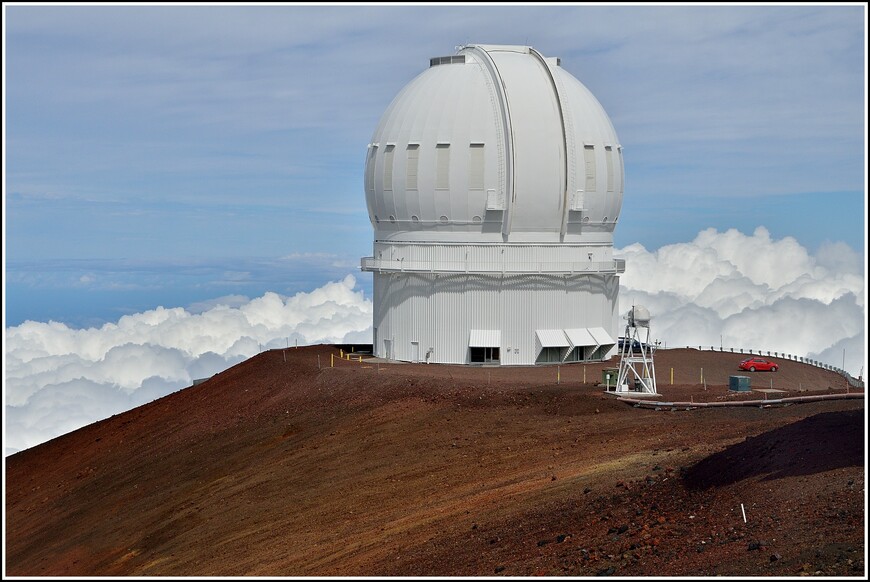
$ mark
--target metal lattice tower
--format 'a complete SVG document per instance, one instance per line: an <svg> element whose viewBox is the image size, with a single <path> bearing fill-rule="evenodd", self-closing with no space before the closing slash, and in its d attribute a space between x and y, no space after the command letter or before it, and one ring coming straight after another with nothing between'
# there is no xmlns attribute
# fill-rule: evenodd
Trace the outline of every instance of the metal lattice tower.
<svg viewBox="0 0 870 582"><path fill-rule="evenodd" d="M633 306L627 316L628 321L625 329L624 340L621 350L621 358L615 392L626 392L657 395L654 361L653 357L655 349L650 341L650 313L644 306Z"/></svg>

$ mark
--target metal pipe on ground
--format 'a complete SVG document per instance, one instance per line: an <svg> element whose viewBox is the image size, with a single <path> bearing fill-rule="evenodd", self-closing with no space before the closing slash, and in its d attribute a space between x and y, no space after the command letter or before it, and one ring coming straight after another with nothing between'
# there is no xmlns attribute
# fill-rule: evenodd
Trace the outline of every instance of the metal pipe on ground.
<svg viewBox="0 0 870 582"><path fill-rule="evenodd" d="M767 406L823 400L864 399L864 393L847 393L843 394L832 394L791 397L772 400L746 400L726 402L662 402L620 397L616 400L638 407L658 409L659 408L683 408L687 409L705 407L761 406Z"/></svg>

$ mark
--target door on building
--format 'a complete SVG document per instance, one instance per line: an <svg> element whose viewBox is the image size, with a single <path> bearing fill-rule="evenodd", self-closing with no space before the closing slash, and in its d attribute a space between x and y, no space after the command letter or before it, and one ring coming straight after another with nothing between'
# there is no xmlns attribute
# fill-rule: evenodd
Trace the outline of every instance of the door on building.
<svg viewBox="0 0 870 582"><path fill-rule="evenodd" d="M411 342L411 362L420 362L419 342L413 341L415 342Z"/></svg>
<svg viewBox="0 0 870 582"><path fill-rule="evenodd" d="M498 364L500 361L500 348L496 347L470 347L470 359L471 363L491 363Z"/></svg>
<svg viewBox="0 0 870 582"><path fill-rule="evenodd" d="M500 364L500 356L501 334L501 330L484 330L470 329L469 346L469 363L495 364Z"/></svg>

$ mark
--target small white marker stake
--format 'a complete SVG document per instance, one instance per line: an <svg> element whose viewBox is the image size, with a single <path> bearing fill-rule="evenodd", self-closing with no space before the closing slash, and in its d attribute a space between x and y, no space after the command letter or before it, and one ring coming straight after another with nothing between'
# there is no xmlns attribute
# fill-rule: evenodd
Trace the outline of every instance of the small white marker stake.
<svg viewBox="0 0 870 582"><path fill-rule="evenodd" d="M747 521L744 506L741 502L741 509L743 517L744 523L748 522Z"/></svg>

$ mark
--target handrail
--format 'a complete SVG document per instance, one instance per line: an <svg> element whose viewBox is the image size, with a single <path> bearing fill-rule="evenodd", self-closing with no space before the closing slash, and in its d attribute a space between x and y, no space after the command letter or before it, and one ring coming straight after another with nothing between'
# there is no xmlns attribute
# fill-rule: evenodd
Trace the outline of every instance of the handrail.
<svg viewBox="0 0 870 582"><path fill-rule="evenodd" d="M852 387L860 388L864 388L865 384L862 378L854 378L850 373L843 369L820 361L804 357L777 351L736 348L730 347L728 348L712 346L708 347L700 345L696 347L700 351L713 351L726 352L738 354L764 356L778 358L803 363L840 374ZM677 348L658 345L656 349L675 349ZM685 346L686 349L696 349L695 346Z"/></svg>
<svg viewBox="0 0 870 582"><path fill-rule="evenodd" d="M366 271L426 272L487 273L624 273L625 261L621 259L606 261L492 261L478 260L416 260L379 259L372 257L362 257L361 262L361 270Z"/></svg>

